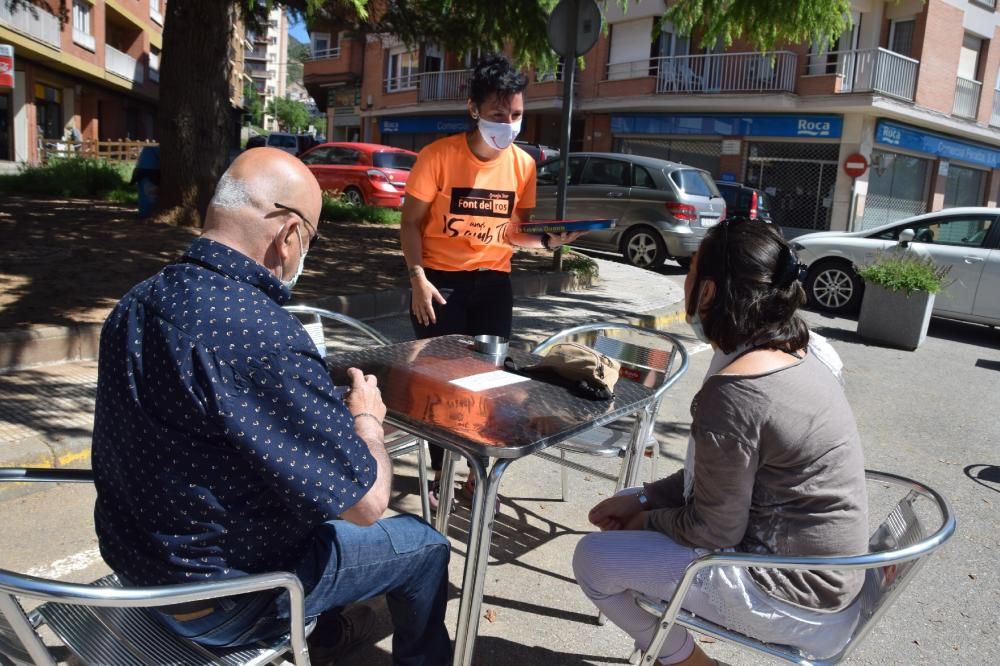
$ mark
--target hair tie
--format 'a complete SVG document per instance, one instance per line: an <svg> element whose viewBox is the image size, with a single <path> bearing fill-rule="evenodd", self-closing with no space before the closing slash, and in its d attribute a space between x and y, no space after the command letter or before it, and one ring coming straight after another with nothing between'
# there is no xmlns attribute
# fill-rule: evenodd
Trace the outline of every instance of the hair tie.
<svg viewBox="0 0 1000 666"><path fill-rule="evenodd" d="M778 262L778 267L771 282L777 289L783 289L788 287L797 280L801 282L805 281L807 270L807 266L799 262L797 257L794 253L791 248L786 245L782 247Z"/></svg>

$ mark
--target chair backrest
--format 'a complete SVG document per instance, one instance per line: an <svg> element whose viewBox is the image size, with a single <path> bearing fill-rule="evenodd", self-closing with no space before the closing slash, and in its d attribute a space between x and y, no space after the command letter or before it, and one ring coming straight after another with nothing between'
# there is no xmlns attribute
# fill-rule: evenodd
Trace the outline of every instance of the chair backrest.
<svg viewBox="0 0 1000 666"><path fill-rule="evenodd" d="M297 317L316 346L319 353L324 358L327 354L329 345L327 330L327 326L336 326L349 329L362 335L363 342L377 346L389 344L389 340L376 330L364 323L347 315L323 309L305 305L289 305L284 308Z"/></svg>
<svg viewBox="0 0 1000 666"><path fill-rule="evenodd" d="M174 637L160 624L132 613L120 623L107 622L118 611L141 611L155 607L265 591L281 591L289 596L291 658L298 664L308 663L303 585L294 574L283 572L255 574L223 580L143 588L123 587L117 576L110 576L90 584L68 583L0 569L0 664L20 666L56 666L56 660L38 633L38 626L46 621L58 637L65 638L52 621L59 614L66 615L73 634L83 636L83 643L102 654L118 653L129 654L126 643L143 646L145 657L132 659L137 654L133 649L132 657L85 659L84 663L189 663L175 660L167 652L158 652L164 647L176 654L184 651L184 638L161 642L154 633ZM0 482L89 483L93 481L92 470L11 468L0 468ZM49 602L26 615L21 605L20 599ZM198 664L232 662L213 658L198 660ZM132 622L136 616L145 622ZM234 655L243 654L235 648Z"/></svg>
<svg viewBox="0 0 1000 666"><path fill-rule="evenodd" d="M865 580L859 600L860 609L859 619L849 639L840 653L818 663L835 664L845 660L862 642L932 553L940 547L955 533L956 521L949 502L932 488L896 474L866 470L869 491L888 488L898 494L901 489L906 493L871 535L868 554L845 557L822 557L804 558L721 552L704 556L690 565L678 589L685 593L699 570L710 566L734 564L738 566L841 571L850 569L865 570ZM723 640L795 663L808 663L797 648L764 643L685 613L677 616L678 623ZM914 507L920 501L941 521L933 533L927 534ZM662 612L664 621L675 605L672 601L669 609L657 608L655 612Z"/></svg>
<svg viewBox="0 0 1000 666"><path fill-rule="evenodd" d="M688 369L688 356L681 341L671 334L647 328L611 322L601 322L573 327L557 332L539 344L531 352L543 356L554 344L572 340L589 346L615 360L621 364L621 376L654 389L656 402L660 399L665 391Z"/></svg>

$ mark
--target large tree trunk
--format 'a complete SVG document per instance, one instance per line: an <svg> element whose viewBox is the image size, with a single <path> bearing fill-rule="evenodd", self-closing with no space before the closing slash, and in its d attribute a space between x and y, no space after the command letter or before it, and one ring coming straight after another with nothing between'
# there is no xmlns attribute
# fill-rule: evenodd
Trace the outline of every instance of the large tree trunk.
<svg viewBox="0 0 1000 666"><path fill-rule="evenodd" d="M164 220L186 226L200 226L217 181L227 164L227 157L235 142L236 120L230 100L230 78L231 68L229 51L234 24L234 0L171 0L167 3L163 39L163 53L160 84L159 135L161 150L161 181L158 204Z"/></svg>

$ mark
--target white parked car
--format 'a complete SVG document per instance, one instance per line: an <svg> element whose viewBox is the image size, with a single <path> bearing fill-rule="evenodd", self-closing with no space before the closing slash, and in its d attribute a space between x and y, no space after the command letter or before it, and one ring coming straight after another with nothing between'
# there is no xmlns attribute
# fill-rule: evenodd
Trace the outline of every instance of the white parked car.
<svg viewBox="0 0 1000 666"><path fill-rule="evenodd" d="M809 266L806 290L812 304L827 311L844 314L860 307L864 285L852 266L870 261L878 251L889 249L901 244L900 232L911 230L902 236L902 243L920 255L929 256L940 265L950 265L949 286L936 297L933 315L1000 326L1000 213L995 208L970 207L947 209L906 219L876 228L855 232L817 232L798 237L791 241L802 262Z"/></svg>

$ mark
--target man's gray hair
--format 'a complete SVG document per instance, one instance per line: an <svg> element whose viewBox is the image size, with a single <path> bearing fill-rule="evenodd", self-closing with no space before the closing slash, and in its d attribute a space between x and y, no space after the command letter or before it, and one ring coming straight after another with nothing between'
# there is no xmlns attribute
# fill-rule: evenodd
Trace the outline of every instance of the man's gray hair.
<svg viewBox="0 0 1000 666"><path fill-rule="evenodd" d="M220 178L213 197L209 205L221 209L232 210L253 207L254 203L253 199L246 187L245 182L233 177L227 172Z"/></svg>

